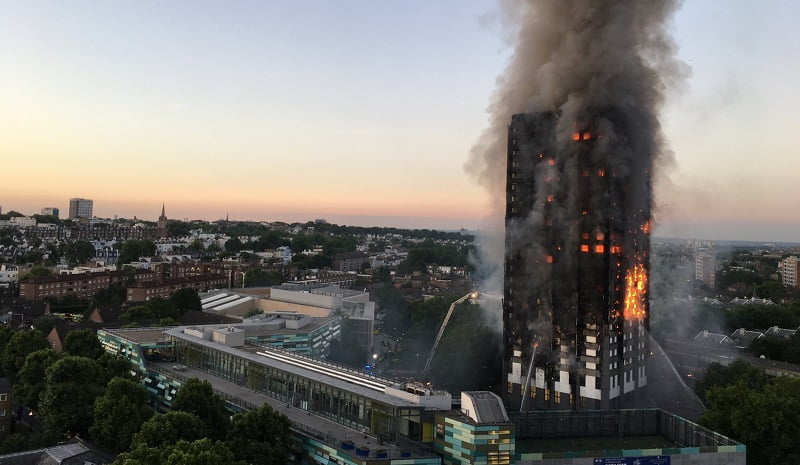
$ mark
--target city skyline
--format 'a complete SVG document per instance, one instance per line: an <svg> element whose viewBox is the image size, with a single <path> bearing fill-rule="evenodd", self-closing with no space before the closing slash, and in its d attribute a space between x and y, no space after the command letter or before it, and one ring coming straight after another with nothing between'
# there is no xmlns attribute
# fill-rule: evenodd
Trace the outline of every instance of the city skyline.
<svg viewBox="0 0 800 465"><path fill-rule="evenodd" d="M502 20L493 2L476 0L453 6L428 4L376 5L352 1L339 4L236 3L233 7L209 2L117 4L34 2L8 2L0 6L0 39L5 44L0 59L0 92L7 104L0 108L0 152L11 168L0 189L0 206L31 214L53 205L65 212L70 197L94 199L96 216L156 219L163 201L171 218L300 221L321 217L337 223L446 229L477 228L498 209L462 169L470 149L486 125L486 107L510 51L503 41ZM686 2L673 23L680 57L692 70L681 91L670 95L663 119L666 138L676 158L669 183L656 182L655 235L735 240L796 241L800 236L800 219L791 216L796 198L789 193L800 164L794 156L800 143L792 138L792 112L800 98L789 89L799 65L788 58L800 47L800 33L790 26L800 6L776 1L753 4L741 1L719 6Z"/></svg>

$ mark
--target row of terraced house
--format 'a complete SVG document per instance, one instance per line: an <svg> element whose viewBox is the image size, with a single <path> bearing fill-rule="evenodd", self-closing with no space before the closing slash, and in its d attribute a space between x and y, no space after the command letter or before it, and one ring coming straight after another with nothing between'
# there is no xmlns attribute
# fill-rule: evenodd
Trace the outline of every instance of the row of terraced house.
<svg viewBox="0 0 800 465"><path fill-rule="evenodd" d="M51 298L61 298L67 296L74 296L78 298L90 298L97 292L116 284L123 284L127 286L127 301L140 302L149 300L154 297L168 297L177 290L184 288L192 288L199 292L203 292L210 289L228 287L228 278L218 274L204 274L175 278L161 278L158 273L150 270L137 269L135 270L125 270L53 275L30 278L20 282L19 296L28 301L39 301Z"/></svg>

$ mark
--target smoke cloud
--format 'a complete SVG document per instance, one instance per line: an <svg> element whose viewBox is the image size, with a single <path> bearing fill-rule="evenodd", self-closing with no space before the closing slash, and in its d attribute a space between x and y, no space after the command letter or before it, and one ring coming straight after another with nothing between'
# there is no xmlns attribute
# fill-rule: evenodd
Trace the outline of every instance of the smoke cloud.
<svg viewBox="0 0 800 465"><path fill-rule="evenodd" d="M666 148L657 116L668 91L687 75L688 68L675 58L676 47L669 34L670 18L682 2L675 0L542 0L536 1L512 0L503 2L502 8L513 53L508 66L497 80L497 87L489 106L489 124L472 149L465 169L489 192L494 212L488 233L479 237L479 268L485 272L485 289L502 289L504 237L502 226L505 208L507 137L511 116L518 113L552 112L557 115L555 149L564 152L575 151L569 143L577 124L585 124L605 135L591 156L614 158L598 162L613 167L616 177L627 184L625 195L630 198L642 198L641 202L627 202L631 211L618 212L634 221L650 218L651 177L634 175L643 172L652 175L654 170L672 158ZM528 218L519 222L519 231L509 231L521 248L539 256L539 240L530 234L543 219L535 209ZM568 186L574 180L562 179L565 189L559 202L565 210L574 211Z"/></svg>

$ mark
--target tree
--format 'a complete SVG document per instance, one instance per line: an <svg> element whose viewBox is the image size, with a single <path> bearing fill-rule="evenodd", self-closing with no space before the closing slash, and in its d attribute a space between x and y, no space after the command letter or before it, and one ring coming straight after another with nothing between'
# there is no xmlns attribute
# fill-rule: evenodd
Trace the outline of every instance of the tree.
<svg viewBox="0 0 800 465"><path fill-rule="evenodd" d="M34 410L38 410L41 395L44 390L46 385L45 381L46 371L60 356L50 348L47 348L30 353L26 358L24 363L19 372L17 382L13 385L13 391L14 397L17 402Z"/></svg>
<svg viewBox="0 0 800 465"><path fill-rule="evenodd" d="M244 245L236 236L232 238L227 240L224 245L226 252L237 253L243 249Z"/></svg>
<svg viewBox="0 0 800 465"><path fill-rule="evenodd" d="M154 464L177 465L246 465L242 462L236 460L233 454L223 442L206 439L202 439L194 441L180 441L172 446L161 449L146 447L139 447L129 452L118 455L112 465L149 465Z"/></svg>
<svg viewBox="0 0 800 465"><path fill-rule="evenodd" d="M358 244L358 242L354 236L336 236L327 240L323 246L324 254L331 257L339 253L350 252L355 251Z"/></svg>
<svg viewBox="0 0 800 465"><path fill-rule="evenodd" d="M101 367L96 361L83 357L68 356L60 359L46 370L46 385L42 395L40 404L42 417L47 428L55 432L66 435L85 435L92 424L92 416L95 399L101 394L106 381Z"/></svg>
<svg viewBox="0 0 800 465"><path fill-rule="evenodd" d="M708 367L702 381L696 383L695 390L698 395L701 399L705 399L706 392L716 387L723 387L740 384L751 389L760 389L767 384L768 379L762 371L741 359L737 359L727 367L715 362Z"/></svg>
<svg viewBox="0 0 800 465"><path fill-rule="evenodd" d="M794 463L800 460L800 452L795 445L800 434L800 379L790 378L777 378L760 389L754 389L742 382L731 385L714 387L706 393L708 410L701 415L700 424L747 444L748 464L763 465L782 463Z"/></svg>
<svg viewBox="0 0 800 465"><path fill-rule="evenodd" d="M277 285L283 283L283 276L281 273L274 271L269 271L258 269L254 269L246 272L244 279L244 287L265 287Z"/></svg>
<svg viewBox="0 0 800 465"><path fill-rule="evenodd" d="M80 329L68 332L65 338L63 347L65 352L71 355L87 357L93 359L99 358L104 352L103 348L99 341L95 332L91 329Z"/></svg>
<svg viewBox="0 0 800 465"><path fill-rule="evenodd" d="M155 244L151 241L146 239L144 240L128 240L122 244L118 260L118 264L124 264L136 261L141 257L151 256L155 255L157 248Z"/></svg>
<svg viewBox="0 0 800 465"><path fill-rule="evenodd" d="M101 289L96 292L95 293L92 298L93 307L117 307L125 301L126 297L127 289L124 284L116 283L111 285L107 288Z"/></svg>
<svg viewBox="0 0 800 465"><path fill-rule="evenodd" d="M180 314L184 313L188 310L202 310L202 307L200 299L196 290L191 288L183 288L178 290L170 296L168 300L177 308Z"/></svg>
<svg viewBox="0 0 800 465"><path fill-rule="evenodd" d="M97 363L100 367L102 372L102 382L104 385L112 379L115 378L122 378L133 379L131 362L126 358L106 352L105 352L97 359Z"/></svg>
<svg viewBox="0 0 800 465"><path fill-rule="evenodd" d="M94 407L94 421L89 431L94 439L118 453L129 449L133 436L154 413L148 405L148 395L143 386L136 382L121 378L114 378L107 385L104 393L95 400Z"/></svg>
<svg viewBox="0 0 800 465"><path fill-rule="evenodd" d="M157 320L168 318L175 320L181 315L173 301L158 297L154 297L145 303L144 305L131 307L120 316L120 321L134 321Z"/></svg>
<svg viewBox="0 0 800 465"><path fill-rule="evenodd" d="M19 330L10 339L4 350L0 356L0 363L6 375L16 378L17 374L22 367L28 354L43 349L50 348L50 343L40 331L36 330Z"/></svg>
<svg viewBox="0 0 800 465"><path fill-rule="evenodd" d="M15 217L24 217L25 215L19 212L14 210L11 210L4 214L0 214L0 220L8 220Z"/></svg>
<svg viewBox="0 0 800 465"><path fill-rule="evenodd" d="M448 391L485 390L492 391L501 378L502 354L502 345L500 333L490 327L486 322L482 308L478 305L463 303L457 307L437 349L430 373L434 385ZM465 344L464 341L481 341L481 344L469 343Z"/></svg>
<svg viewBox="0 0 800 465"><path fill-rule="evenodd" d="M57 324L63 321L61 317L52 314L48 314L37 318L33 321L32 326L43 334L47 335Z"/></svg>
<svg viewBox="0 0 800 465"><path fill-rule="evenodd" d="M268 232L260 236L252 245L254 251L263 251L267 249L275 249L282 246L288 246L291 242L283 233L276 231L268 231Z"/></svg>
<svg viewBox="0 0 800 465"><path fill-rule="evenodd" d="M59 250L63 257L67 259L70 264L74 266L74 265L86 262L89 258L94 257L96 252L94 246L88 241L79 240L74 242L63 244L61 245Z"/></svg>
<svg viewBox="0 0 800 465"><path fill-rule="evenodd" d="M190 224L182 221L172 220L168 220L167 224L168 236L171 237L187 236L190 232Z"/></svg>
<svg viewBox="0 0 800 465"><path fill-rule="evenodd" d="M44 431L40 432L36 431L23 430L21 431L16 431L10 435L0 440L0 454L9 454L15 452L28 451L53 446L57 444L61 438L49 431Z"/></svg>
<svg viewBox="0 0 800 465"><path fill-rule="evenodd" d="M236 460L233 453L227 448L225 444L219 441L213 442L208 439L202 439L194 442L180 441L168 452L165 463L168 465L245 465L241 462Z"/></svg>
<svg viewBox="0 0 800 465"><path fill-rule="evenodd" d="M32 278L41 277L45 277L49 276L53 274L50 268L38 265L33 267L32 267L28 273L20 278L20 281L25 281Z"/></svg>
<svg viewBox="0 0 800 465"><path fill-rule="evenodd" d="M288 418L284 415L276 412L267 404L263 404L259 409L237 414L233 418L227 436L227 445L237 458L251 465L281 465L289 463L290 425Z"/></svg>
<svg viewBox="0 0 800 465"><path fill-rule="evenodd" d="M16 332L10 328L6 326L0 326L0 354L4 352L7 345L11 338ZM1 367L1 359L0 360L0 369Z"/></svg>
<svg viewBox="0 0 800 465"><path fill-rule="evenodd" d="M58 217L54 215L48 215L34 214L33 217L40 225L41 223L48 224L59 224L60 221Z"/></svg>
<svg viewBox="0 0 800 465"><path fill-rule="evenodd" d="M129 308L119 316L120 321L126 322L133 321L137 321L152 320L156 318L152 310L148 306L144 305L137 305Z"/></svg>
<svg viewBox="0 0 800 465"><path fill-rule="evenodd" d="M139 431L134 435L132 444L133 448L145 447L154 448L166 448L175 444L180 440L191 441L202 439L208 435L208 430L204 422L195 415L187 412L174 410L162 415L155 415L143 423Z"/></svg>
<svg viewBox="0 0 800 465"><path fill-rule="evenodd" d="M196 252L202 252L206 250L206 248L204 242L198 239L194 239L187 247L186 245L186 249L187 251Z"/></svg>
<svg viewBox="0 0 800 465"><path fill-rule="evenodd" d="M155 319L170 318L177 319L181 314L175 304L170 300L159 297L153 297L145 304L152 312Z"/></svg>
<svg viewBox="0 0 800 465"><path fill-rule="evenodd" d="M229 422L229 414L226 409L225 401L219 395L215 394L210 383L196 378L191 378L179 389L171 405L172 410L193 413L205 423L212 438L219 439L223 438Z"/></svg>

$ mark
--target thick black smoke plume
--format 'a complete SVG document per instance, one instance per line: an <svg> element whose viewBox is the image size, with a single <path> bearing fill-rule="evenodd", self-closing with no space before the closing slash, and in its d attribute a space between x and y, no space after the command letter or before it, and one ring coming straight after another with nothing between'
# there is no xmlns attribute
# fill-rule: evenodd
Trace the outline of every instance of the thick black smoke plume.
<svg viewBox="0 0 800 465"><path fill-rule="evenodd" d="M495 271L484 287L493 290L501 289L504 252L503 217L505 198L507 129L513 114L552 112L558 115L556 143L567 151L577 124L590 126L604 134L604 156L611 157L604 164L613 166L619 176L624 177L628 171L649 173L668 157L657 116L668 89L685 76L686 67L675 58L675 46L668 32L669 20L681 2L677 0L515 0L504 3L504 12L511 32L510 39L514 50L508 67L498 79L498 85L489 107L489 126L473 147L466 168L488 191L496 208L494 228L497 234L485 234L480 237L480 268ZM628 194L642 199L636 208L649 218L652 186L649 177L631 177ZM526 237L521 242L536 248L537 237ZM520 225L520 236L530 235L530 225Z"/></svg>

